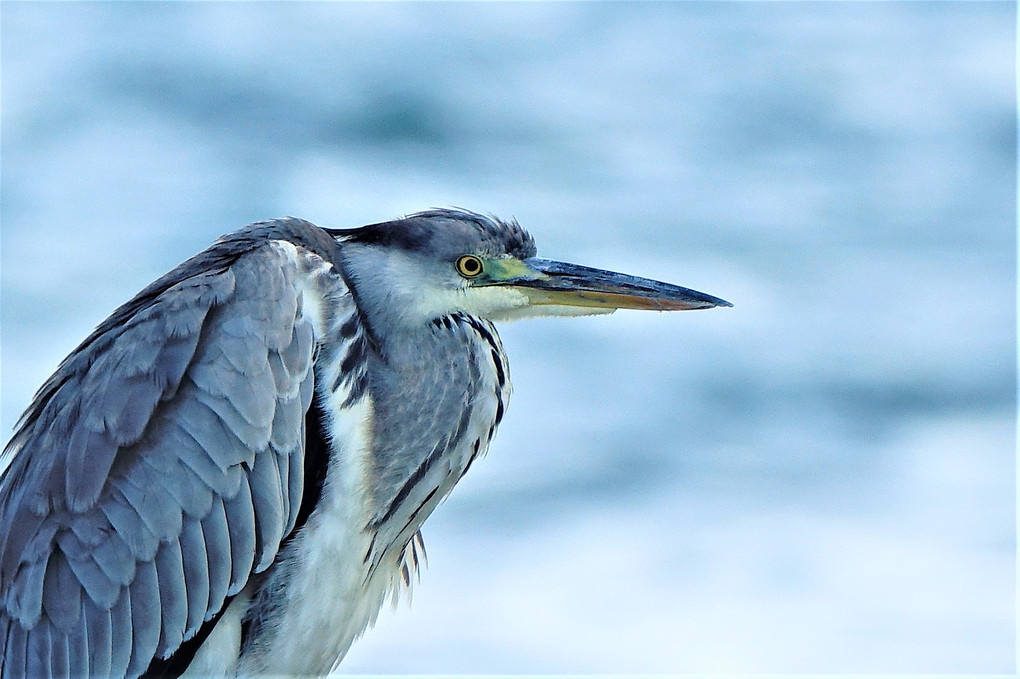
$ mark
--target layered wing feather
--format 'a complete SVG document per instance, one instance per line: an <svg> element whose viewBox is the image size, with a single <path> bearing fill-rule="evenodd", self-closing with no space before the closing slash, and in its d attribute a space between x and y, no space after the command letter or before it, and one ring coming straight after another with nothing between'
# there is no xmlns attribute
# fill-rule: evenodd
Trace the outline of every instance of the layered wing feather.
<svg viewBox="0 0 1020 679"><path fill-rule="evenodd" d="M0 674L5 677L139 676L156 659L168 657L222 609L227 598L242 589L251 576L271 566L283 539L294 527L300 503L304 415L311 403L315 341L313 319L304 307L296 249L277 245L273 237L280 229L263 226L231 235L153 284L104 323L63 364L37 395L5 453L11 462L0 478ZM329 238L311 224L289 219L284 230L311 240Z"/></svg>

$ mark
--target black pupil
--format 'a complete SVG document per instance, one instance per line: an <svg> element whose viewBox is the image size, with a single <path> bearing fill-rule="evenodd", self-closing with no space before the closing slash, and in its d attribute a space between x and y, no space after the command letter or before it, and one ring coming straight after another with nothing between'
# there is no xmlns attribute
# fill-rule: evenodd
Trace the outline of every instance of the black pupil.
<svg viewBox="0 0 1020 679"><path fill-rule="evenodd" d="M462 263L462 267L465 272L469 274L474 274L478 272L480 267L478 261L473 258L465 258Z"/></svg>

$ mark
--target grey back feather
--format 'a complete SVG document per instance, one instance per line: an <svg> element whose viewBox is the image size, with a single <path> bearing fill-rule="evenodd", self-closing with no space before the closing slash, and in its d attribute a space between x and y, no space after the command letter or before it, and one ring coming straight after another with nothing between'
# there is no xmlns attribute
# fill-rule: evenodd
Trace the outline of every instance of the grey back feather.
<svg viewBox="0 0 1020 679"><path fill-rule="evenodd" d="M336 241L309 223L290 219L258 224L228 236L152 284L103 323L64 362L42 388L23 417L4 455L11 461L0 477L0 674L4 677L138 676L154 658L167 658L255 574L271 566L282 541L293 528L300 503L304 415L311 401L315 344L311 322L300 306L295 263L270 241L287 240L336 262Z"/></svg>

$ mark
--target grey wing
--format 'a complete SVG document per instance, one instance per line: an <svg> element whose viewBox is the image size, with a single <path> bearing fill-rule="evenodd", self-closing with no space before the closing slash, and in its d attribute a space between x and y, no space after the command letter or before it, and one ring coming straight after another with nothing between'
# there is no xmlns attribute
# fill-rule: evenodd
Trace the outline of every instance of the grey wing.
<svg viewBox="0 0 1020 679"><path fill-rule="evenodd" d="M302 497L304 419L313 395L314 330L296 279L295 249L264 240L245 251L197 258L172 286L126 305L68 358L40 394L5 453L13 458L0 479L0 675L6 677L134 676L145 672L153 658L166 658L223 607L226 598L242 589L250 576L271 566L282 539L292 530Z"/></svg>

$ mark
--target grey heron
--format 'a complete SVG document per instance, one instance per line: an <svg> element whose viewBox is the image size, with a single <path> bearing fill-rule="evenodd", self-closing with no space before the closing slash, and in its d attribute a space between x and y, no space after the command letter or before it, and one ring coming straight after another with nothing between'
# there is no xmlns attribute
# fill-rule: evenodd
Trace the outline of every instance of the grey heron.
<svg viewBox="0 0 1020 679"><path fill-rule="evenodd" d="M229 234L151 284L118 309L70 354L37 392L4 452L7 465L0 478L0 676L5 677L319 675L329 672L376 617L385 599L409 584L422 556L421 525L491 441L506 408L510 388L507 360L492 322L534 316L606 313L619 309L686 310L731 305L716 297L665 283L538 258L533 238L516 223L450 208L353 229L324 229L294 217L257 223Z"/></svg>

